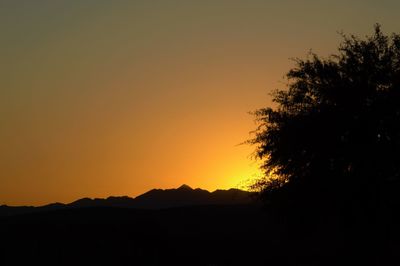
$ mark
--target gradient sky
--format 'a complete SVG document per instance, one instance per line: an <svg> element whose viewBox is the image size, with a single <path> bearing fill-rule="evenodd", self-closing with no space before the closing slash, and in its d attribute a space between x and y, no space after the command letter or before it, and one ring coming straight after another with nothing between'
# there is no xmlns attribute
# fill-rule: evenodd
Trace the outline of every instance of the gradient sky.
<svg viewBox="0 0 400 266"><path fill-rule="evenodd" d="M39 205L51 202L69 202L82 197L106 197L112 195L135 196L152 188L171 188L186 183L193 187L208 189L239 187L258 174L257 165L250 157L254 148L239 144L249 138L249 132L255 128L253 118L248 112L271 104L269 92L277 88L284 88L284 75L294 64L289 58L304 57L310 49L321 55L328 55L335 52L341 39L337 32L341 30L363 36L372 33L374 23L380 22L385 33L400 32L399 1L377 0L341 1L248 1L172 1L137 1L67 0L27 1L1 0L0 8L0 204L19 205Z"/></svg>

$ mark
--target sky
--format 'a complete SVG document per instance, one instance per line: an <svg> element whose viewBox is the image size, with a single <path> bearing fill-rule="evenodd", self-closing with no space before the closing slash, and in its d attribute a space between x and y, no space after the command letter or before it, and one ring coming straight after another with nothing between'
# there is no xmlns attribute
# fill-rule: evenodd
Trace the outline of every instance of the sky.
<svg viewBox="0 0 400 266"><path fill-rule="evenodd" d="M341 40L338 31L361 36L372 34L374 23L380 23L385 33L400 32L399 1L343 0L334 1L292 0L200 1L156 0L152 1L56 0L1 0L0 5L0 205L41 205L53 202L70 202L83 197L136 196L153 188L173 188L184 184L209 190L234 188L244 188L249 181L260 175L258 164L252 157L254 147L240 144L252 137L249 133L256 128L255 120L248 112L271 105L271 91L285 88L284 74L294 66L293 58L304 58L310 50L322 56L334 55Z"/></svg>

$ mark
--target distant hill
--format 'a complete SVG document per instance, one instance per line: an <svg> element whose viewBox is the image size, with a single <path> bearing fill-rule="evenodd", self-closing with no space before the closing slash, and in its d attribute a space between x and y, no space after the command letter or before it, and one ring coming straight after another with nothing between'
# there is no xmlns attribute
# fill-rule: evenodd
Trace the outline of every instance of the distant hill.
<svg viewBox="0 0 400 266"><path fill-rule="evenodd" d="M213 192L197 188L198 189L193 189L185 184L176 189L168 189L164 190L160 189L153 189L135 198L133 205L137 208L155 209L177 207L199 205L218 205L241 204L245 204L249 203L253 200L252 196L254 193L244 191L237 189L221 190L217 190Z"/></svg>
<svg viewBox="0 0 400 266"><path fill-rule="evenodd" d="M25 206L13 207L4 205L0 206L0 216L5 216L42 211L47 211L74 208L99 207L114 207L123 208L146 209L162 209L188 206L211 205L232 205L249 204L253 202L255 194L254 192L249 192L237 189L222 190L218 190L211 192L199 188L193 189L189 186L185 184L175 189L153 189L135 198L131 198L126 196L116 197L112 196L104 199L100 198L90 199L92 198L83 198L68 204L58 203L54 203L39 207Z"/></svg>

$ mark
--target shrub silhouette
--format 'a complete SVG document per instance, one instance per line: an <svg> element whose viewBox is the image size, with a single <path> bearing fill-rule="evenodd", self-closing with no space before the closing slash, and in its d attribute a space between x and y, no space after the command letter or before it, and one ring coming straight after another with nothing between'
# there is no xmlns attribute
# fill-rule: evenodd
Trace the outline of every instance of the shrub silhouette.
<svg viewBox="0 0 400 266"><path fill-rule="evenodd" d="M380 25L376 24L372 35L361 39L353 35L349 36L342 34L343 40L338 49L338 53L327 58L322 58L311 52L307 59L296 59L294 68L287 73L288 84L286 90L276 90L273 95L277 108L266 107L255 111L255 117L259 124L250 143L256 146L256 156L261 159L264 177L256 181L252 188L258 189L265 200L280 211L295 215L295 222L301 222L301 217L315 218L338 213L350 220L362 220L374 225L383 217L391 215L400 201L397 196L400 191L400 34L386 35L382 33Z"/></svg>

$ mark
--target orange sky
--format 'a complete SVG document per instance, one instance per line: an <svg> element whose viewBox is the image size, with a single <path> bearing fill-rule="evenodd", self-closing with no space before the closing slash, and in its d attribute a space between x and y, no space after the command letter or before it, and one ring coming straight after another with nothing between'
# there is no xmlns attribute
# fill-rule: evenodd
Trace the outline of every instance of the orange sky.
<svg viewBox="0 0 400 266"><path fill-rule="evenodd" d="M246 181L258 174L257 163L249 159L254 148L239 144L249 138L249 132L256 127L248 112L270 104L269 91L284 87L283 76L293 63L289 58L304 57L309 49L323 55L335 52L340 40L337 30L362 35L372 32L374 22L380 22L386 32L399 32L398 12L400 4L394 1L334 1L170 1L47 1L1 1L0 9L0 204L19 205L38 205L56 201L69 202L82 197L106 197L112 195L135 196L153 188L171 188L186 183L191 186L212 190L219 188L241 187Z"/></svg>

